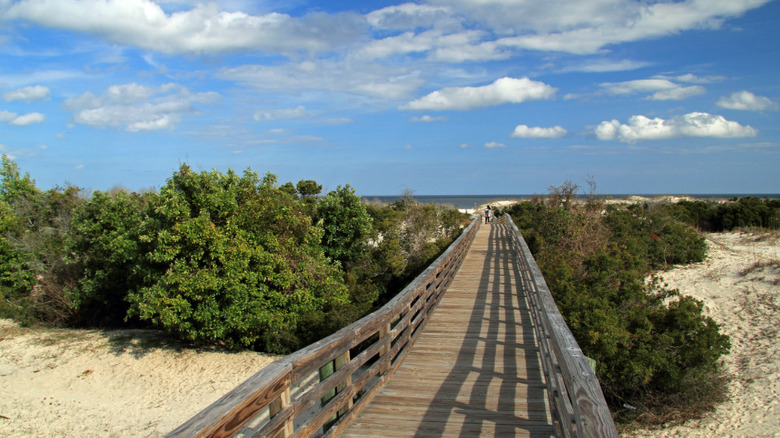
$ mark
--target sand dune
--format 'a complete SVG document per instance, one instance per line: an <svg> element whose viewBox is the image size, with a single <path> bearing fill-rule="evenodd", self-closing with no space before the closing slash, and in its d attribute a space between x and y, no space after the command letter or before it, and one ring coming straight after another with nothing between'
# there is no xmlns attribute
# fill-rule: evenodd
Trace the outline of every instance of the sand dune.
<svg viewBox="0 0 780 438"><path fill-rule="evenodd" d="M777 235L742 233L707 234L708 256L705 262L675 269L662 275L670 288L677 288L682 293L703 300L708 313L721 325L722 331L731 337L732 349L724 361L725 369L731 380L729 387L729 400L703 419L667 429L633 433L638 437L780 437L780 347L777 324L780 319L780 245Z"/></svg>
<svg viewBox="0 0 780 438"><path fill-rule="evenodd" d="M112 437L138 436L155 437L165 434L275 359L271 356L254 353L229 353L181 348L154 331L93 331L24 329L7 320L0 320L0 436L18 437L39 436ZM780 352L777 321L780 314L780 246L776 237L740 233L708 234L709 256L705 262L667 272L663 276L670 286L704 301L708 311L732 338L732 352L724 361L731 377L730 400L704 419L679 427L632 434L645 437L778 436L780 429Z"/></svg>

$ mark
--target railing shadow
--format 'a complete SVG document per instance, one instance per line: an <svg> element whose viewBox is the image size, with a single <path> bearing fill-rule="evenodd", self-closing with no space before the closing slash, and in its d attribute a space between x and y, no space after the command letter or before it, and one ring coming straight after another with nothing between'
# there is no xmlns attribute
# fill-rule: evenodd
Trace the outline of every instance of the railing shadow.
<svg viewBox="0 0 780 438"><path fill-rule="evenodd" d="M476 337L466 337L457 356L457 362L437 393L420 424L416 437L444 436L447 427L447 435L452 435L452 425L447 420L454 414L462 415L460 437L487 434L492 429L492 436L514 436L519 434L535 437L550 436L554 433L552 423L548 415L545 386L535 341L532 317L526 302L511 240L505 226L491 225L489 241L480 279L481 286L468 322L467 332L481 334ZM467 400L460 394L465 386L467 377L473 383ZM499 387L497 400L490 397L488 387ZM525 389L522 394L517 392L520 387Z"/></svg>

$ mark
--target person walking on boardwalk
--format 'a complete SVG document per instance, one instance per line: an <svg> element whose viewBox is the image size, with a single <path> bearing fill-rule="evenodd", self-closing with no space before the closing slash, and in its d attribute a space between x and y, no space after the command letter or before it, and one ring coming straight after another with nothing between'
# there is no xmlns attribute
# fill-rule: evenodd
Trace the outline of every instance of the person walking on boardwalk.
<svg viewBox="0 0 780 438"><path fill-rule="evenodd" d="M491 216L491 209L489 204L485 210L484 223L486 224L490 222Z"/></svg>

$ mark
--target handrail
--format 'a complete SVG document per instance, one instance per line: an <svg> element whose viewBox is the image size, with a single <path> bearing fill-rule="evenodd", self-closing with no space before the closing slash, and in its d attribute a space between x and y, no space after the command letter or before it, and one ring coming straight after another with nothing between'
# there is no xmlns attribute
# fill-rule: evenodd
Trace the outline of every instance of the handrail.
<svg viewBox="0 0 780 438"><path fill-rule="evenodd" d="M322 431L324 436L337 436L353 421L396 371L419 335L446 288L465 257L477 231L480 217L476 217L456 241L421 274L382 308L327 337L270 364L167 435L171 437L228 437L240 432L253 436L292 437L307 437Z"/></svg>
<svg viewBox="0 0 780 438"><path fill-rule="evenodd" d="M618 433L596 376L565 322L556 305L543 276L518 228L508 213L501 218L512 228L513 239L520 263L525 264L529 277L530 288L528 295L542 358L542 362L547 382L549 400L555 423L560 435L567 437L618 437Z"/></svg>

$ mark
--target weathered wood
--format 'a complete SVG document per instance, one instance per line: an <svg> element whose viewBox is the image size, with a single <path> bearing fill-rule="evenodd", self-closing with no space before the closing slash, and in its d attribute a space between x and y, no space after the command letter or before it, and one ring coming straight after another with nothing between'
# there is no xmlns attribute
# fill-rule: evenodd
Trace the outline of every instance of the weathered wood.
<svg viewBox="0 0 780 438"><path fill-rule="evenodd" d="M281 423L280 427L281 429L277 434L268 434L277 438L287 438L291 436L293 432L292 409L289 409L290 403L290 392L288 386L269 406L269 415L271 419L270 423ZM283 413L283 409L287 409L287 411Z"/></svg>
<svg viewBox="0 0 780 438"><path fill-rule="evenodd" d="M564 388L560 389L565 401L570 401L572 411L570 413L575 424L577 437L618 437L617 431L600 387L598 380L559 311L543 276L519 230L507 215L509 224L512 228L520 256L524 260L531 275L541 314L540 324L548 331L547 335L557 364L563 377ZM564 428L568 426L567 412L561 412L561 424Z"/></svg>
<svg viewBox="0 0 780 438"><path fill-rule="evenodd" d="M291 368L289 364L278 361L269 365L233 390L215 402L203 411L170 433L168 436L175 437L207 436L214 437L232 436L255 415L269 405L289 388Z"/></svg>

